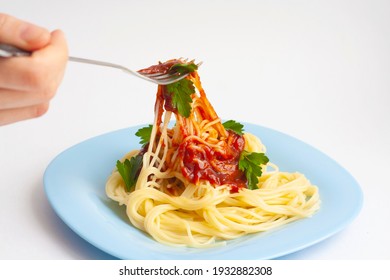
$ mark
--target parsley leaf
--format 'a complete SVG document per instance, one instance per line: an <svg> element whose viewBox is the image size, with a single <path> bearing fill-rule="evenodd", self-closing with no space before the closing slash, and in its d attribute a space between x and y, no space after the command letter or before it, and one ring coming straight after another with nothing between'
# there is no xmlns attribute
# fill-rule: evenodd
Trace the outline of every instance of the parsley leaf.
<svg viewBox="0 0 390 280"><path fill-rule="evenodd" d="M125 188L127 192L130 192L133 187L135 186L139 173L142 163L143 156L142 155L138 155L133 157L129 160L130 159L127 159L123 162L122 162L118 160L116 166L119 172L125 183Z"/></svg>
<svg viewBox="0 0 390 280"><path fill-rule="evenodd" d="M172 94L172 105L177 109L179 114L187 118L188 117L190 116L192 99L191 96L195 92L195 88L192 81L191 81L187 79L183 79L181 80L171 84L166 85L166 88L168 92Z"/></svg>
<svg viewBox="0 0 390 280"><path fill-rule="evenodd" d="M240 156L239 163L239 170L243 171L248 181L248 189L258 189L258 179L262 174L262 170L261 165L264 164L268 163L269 160L267 156L266 157L264 153L258 153L254 152L250 153L244 150L241 154Z"/></svg>
<svg viewBox="0 0 390 280"><path fill-rule="evenodd" d="M242 135L244 130L243 128L244 126L240 123L237 122L233 120L228 120L222 124L227 130L231 130L240 135Z"/></svg>
<svg viewBox="0 0 390 280"><path fill-rule="evenodd" d="M152 134L153 125L149 125L149 126L141 128L134 134L142 139L140 141L139 143L142 144L146 144L150 142L151 132Z"/></svg>
<svg viewBox="0 0 390 280"><path fill-rule="evenodd" d="M186 64L188 63L178 63L171 66L171 68L169 70L170 73L180 73L181 75L184 74L190 73L195 71L199 68L198 67L196 64L192 63Z"/></svg>

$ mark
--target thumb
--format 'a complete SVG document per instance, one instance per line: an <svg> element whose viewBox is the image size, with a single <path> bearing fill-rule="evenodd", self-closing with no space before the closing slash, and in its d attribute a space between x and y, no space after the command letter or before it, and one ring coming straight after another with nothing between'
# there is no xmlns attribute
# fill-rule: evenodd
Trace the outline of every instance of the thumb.
<svg viewBox="0 0 390 280"><path fill-rule="evenodd" d="M45 29L27 22L23 21L9 15L0 13L0 43L10 44L28 51L33 51L45 47L49 43L50 39L50 32Z"/></svg>

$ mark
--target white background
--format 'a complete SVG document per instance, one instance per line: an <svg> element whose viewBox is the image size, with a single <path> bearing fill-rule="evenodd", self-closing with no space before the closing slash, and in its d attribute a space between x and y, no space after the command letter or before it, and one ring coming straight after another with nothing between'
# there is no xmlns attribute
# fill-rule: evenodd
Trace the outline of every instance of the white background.
<svg viewBox="0 0 390 280"><path fill-rule="evenodd" d="M61 28L66 34L71 55L111 61L137 69L171 58L182 57L194 58L203 62L199 72L206 93L221 118L255 123L287 133L319 149L337 161L355 177L364 192L364 206L358 217L343 231L316 245L284 257L286 259L390 259L390 185L389 181L390 167L390 2L385 0L357 1L337 0L325 1L228 1L216 0L190 1L70 0L66 1L32 0L1 0L0 10L51 29ZM56 216L45 197L42 179L46 167L54 157L65 149L91 137L122 128L151 122L156 86L112 69L69 63L64 80L46 115L40 118L0 127L0 259L108 259L112 257L94 247L76 235Z"/></svg>

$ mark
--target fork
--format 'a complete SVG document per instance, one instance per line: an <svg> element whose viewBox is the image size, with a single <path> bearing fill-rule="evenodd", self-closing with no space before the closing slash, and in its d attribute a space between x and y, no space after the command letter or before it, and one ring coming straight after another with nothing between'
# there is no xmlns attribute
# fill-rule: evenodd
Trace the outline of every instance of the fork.
<svg viewBox="0 0 390 280"><path fill-rule="evenodd" d="M142 73L130 69L121 65L103 61L89 59L71 56L69 56L68 59L69 61L83 63L91 64L119 69L127 73L151 82L161 85L167 85L178 81L186 77L189 74L176 71L165 73ZM30 56L31 52L23 50L14 46L6 44L0 44L0 57L6 58L13 57ZM184 62L188 62L185 59ZM200 62L197 66L200 66Z"/></svg>

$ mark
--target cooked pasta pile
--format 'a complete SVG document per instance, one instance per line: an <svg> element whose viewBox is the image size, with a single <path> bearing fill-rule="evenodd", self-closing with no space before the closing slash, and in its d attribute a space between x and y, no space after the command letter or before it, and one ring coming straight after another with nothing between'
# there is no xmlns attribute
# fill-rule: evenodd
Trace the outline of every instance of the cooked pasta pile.
<svg viewBox="0 0 390 280"><path fill-rule="evenodd" d="M185 68L191 64L178 60L173 60L142 70L157 73L165 73L174 67L181 67L190 73L182 82L169 86L158 86L155 107L155 115L153 124L137 132L143 146L126 154L117 164L117 168L113 171L106 183L106 194L121 205L126 205L126 212L129 219L134 226L148 233L157 241L165 244L194 247L207 247L225 244L227 240L234 239L247 234L266 231L305 217L311 217L319 208L320 201L317 187L311 184L304 174L281 172L276 165L269 162L266 156L266 148L255 135L240 130L240 124L233 121L222 123L208 100L200 82L196 68ZM171 118L176 118L172 126Z"/></svg>

